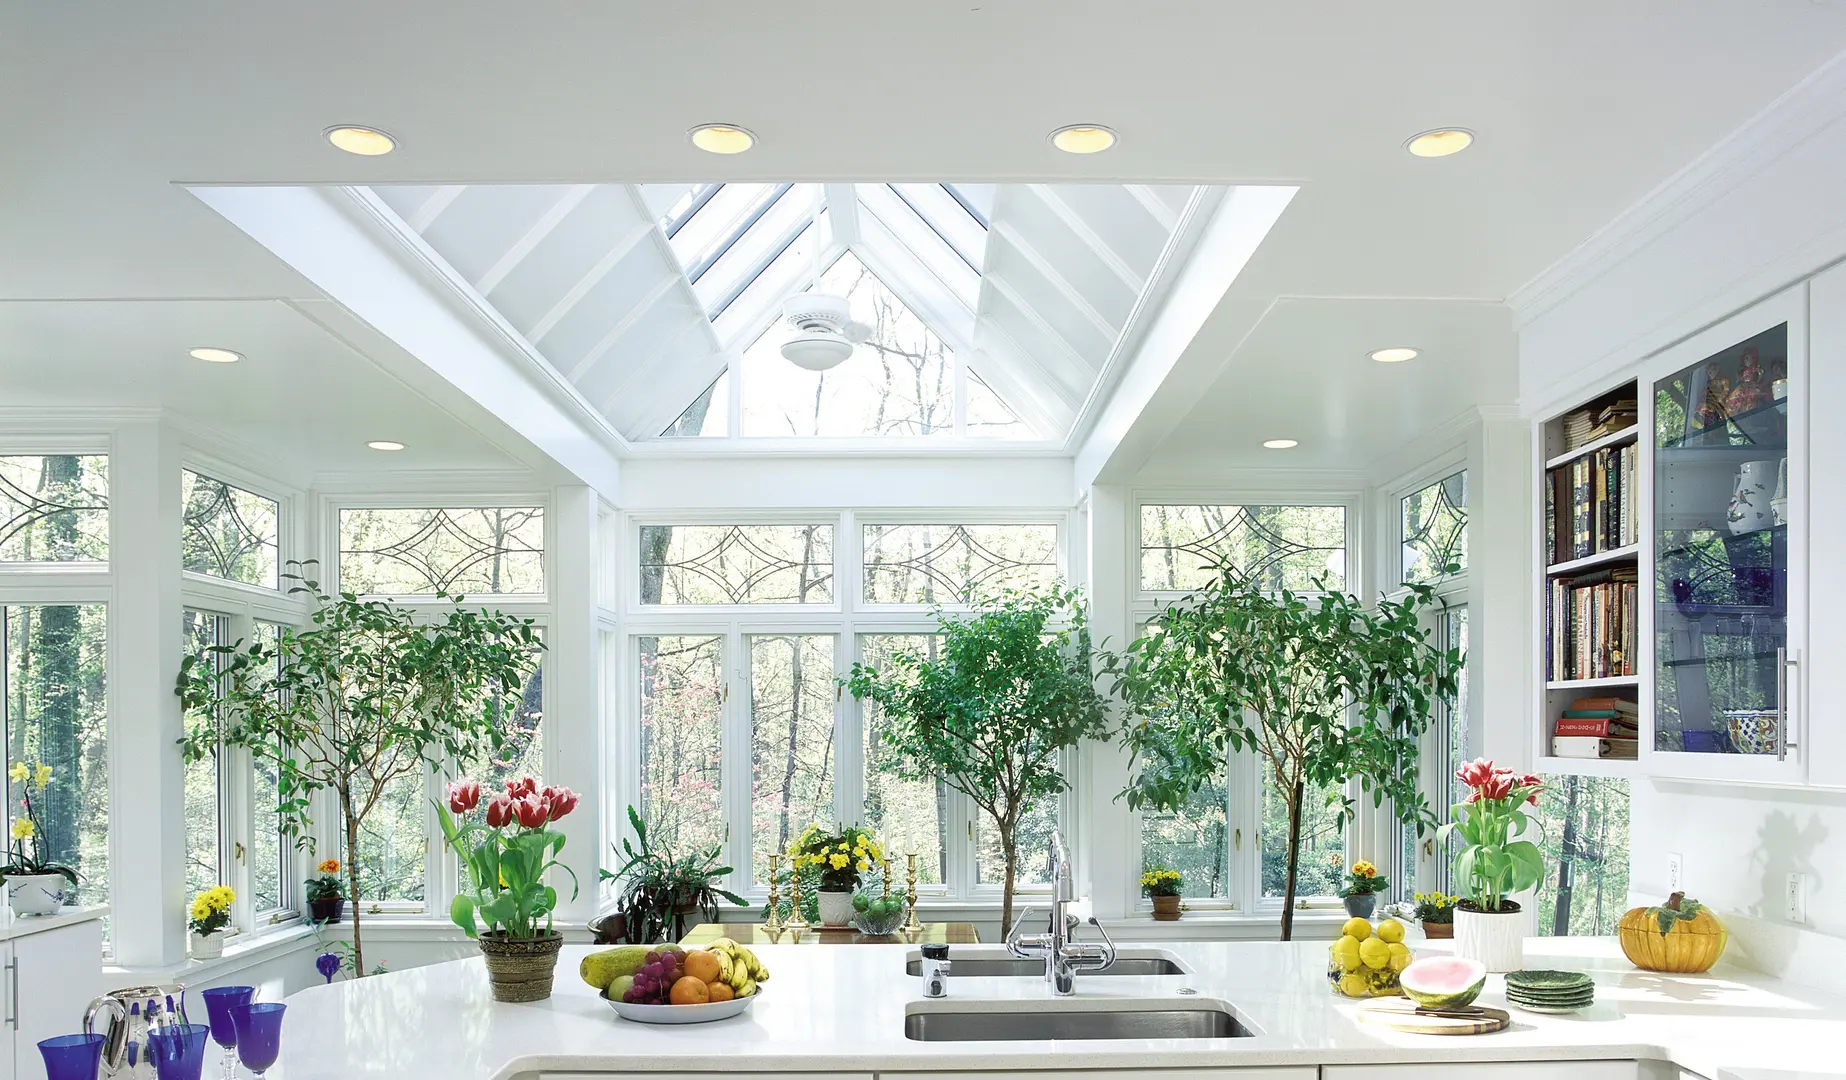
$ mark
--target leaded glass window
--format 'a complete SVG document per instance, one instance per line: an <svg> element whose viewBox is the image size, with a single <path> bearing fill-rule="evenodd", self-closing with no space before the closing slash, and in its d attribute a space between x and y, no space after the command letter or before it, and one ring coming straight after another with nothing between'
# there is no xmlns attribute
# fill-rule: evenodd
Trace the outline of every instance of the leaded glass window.
<svg viewBox="0 0 1846 1080"><path fill-rule="evenodd" d="M918 524L864 525L864 568L865 600L870 603L901 604L967 603L1006 589L1029 589L1046 585L1058 578L1058 530L1054 524L945 525Z"/></svg>
<svg viewBox="0 0 1846 1080"><path fill-rule="evenodd" d="M1422 488L1401 500L1402 552L1402 580L1406 583L1429 583L1445 576L1445 567L1455 565L1458 572L1467 568L1467 472L1463 470Z"/></svg>
<svg viewBox="0 0 1846 1080"><path fill-rule="evenodd" d="M1209 583L1221 567L1228 567L1271 589L1345 588L1346 511L1343 506L1279 505L1160 505L1142 506L1140 586L1144 591L1177 591L1197 589Z"/></svg>
<svg viewBox="0 0 1846 1080"><path fill-rule="evenodd" d="M544 511L542 507L344 509L340 513L340 586L343 591L374 595L464 594L542 594L545 590L543 563Z"/></svg>
<svg viewBox="0 0 1846 1080"><path fill-rule="evenodd" d="M651 525L640 528L640 600L647 605L815 604L832 602L833 526L817 524L751 524L747 525Z"/></svg>
<svg viewBox="0 0 1846 1080"><path fill-rule="evenodd" d="M105 455L0 455L0 563L106 562L108 558L108 460Z"/></svg>
<svg viewBox="0 0 1846 1080"><path fill-rule="evenodd" d="M232 581L272 588L277 586L277 547L278 507L277 502L190 470L182 470L182 563L184 570Z"/></svg>

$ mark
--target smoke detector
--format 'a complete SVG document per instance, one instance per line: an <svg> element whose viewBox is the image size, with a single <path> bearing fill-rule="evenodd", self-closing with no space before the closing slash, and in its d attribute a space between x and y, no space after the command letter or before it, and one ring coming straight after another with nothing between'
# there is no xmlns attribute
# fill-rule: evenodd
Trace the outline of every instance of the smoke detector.
<svg viewBox="0 0 1846 1080"><path fill-rule="evenodd" d="M844 297L818 292L805 292L788 297L783 303L783 316L796 333L780 347L783 357L797 366L810 371L826 371L839 365L851 356L857 343L865 341L870 329L851 319L848 301Z"/></svg>

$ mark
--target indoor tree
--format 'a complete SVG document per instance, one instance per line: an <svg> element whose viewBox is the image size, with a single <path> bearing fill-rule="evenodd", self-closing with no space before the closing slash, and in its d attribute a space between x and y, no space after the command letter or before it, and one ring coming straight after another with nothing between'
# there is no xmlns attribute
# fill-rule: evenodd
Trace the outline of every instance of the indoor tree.
<svg viewBox="0 0 1846 1080"><path fill-rule="evenodd" d="M1052 585L1035 593L1008 591L976 604L967 615L937 610L938 638L933 654L900 649L880 669L858 662L843 683L856 698L874 700L881 710L886 751L880 766L906 779L940 781L967 796L994 823L1004 861L1002 933L1011 930L1021 816L1033 800L1058 796L1067 785L1059 765L1064 749L1106 734L1106 702L1094 685L1091 644L1085 609L1077 592Z"/></svg>
<svg viewBox="0 0 1846 1080"><path fill-rule="evenodd" d="M432 618L384 600L363 600L351 593L331 597L299 572L306 564L290 563L290 593L309 596L316 603L307 629L284 628L273 639L209 647L183 661L176 690L191 718L181 746L189 761L209 757L221 746L244 746L256 760L272 763L279 779L278 808L282 832L305 845L313 796L326 790L337 799L352 908L354 971L363 972L359 827L395 781L487 758L502 749L505 722L518 706L522 686L543 647L532 620L461 606L462 597L437 593L447 606Z"/></svg>
<svg viewBox="0 0 1846 1080"><path fill-rule="evenodd" d="M1135 761L1125 796L1131 807L1178 811L1202 788L1224 774L1231 752L1251 752L1272 770L1289 824L1281 936L1292 937L1304 800L1310 787L1340 791L1355 777L1374 802L1420 832L1436 824L1418 786L1419 741L1439 700L1454 700L1461 656L1431 647L1420 617L1437 600L1428 585L1410 585L1401 600L1381 599L1373 609L1335 589L1312 595L1270 590L1232 568L1220 567L1211 583L1169 607L1151 622L1148 633L1106 664L1128 708L1123 738ZM1354 801L1341 795L1340 823L1351 818Z"/></svg>

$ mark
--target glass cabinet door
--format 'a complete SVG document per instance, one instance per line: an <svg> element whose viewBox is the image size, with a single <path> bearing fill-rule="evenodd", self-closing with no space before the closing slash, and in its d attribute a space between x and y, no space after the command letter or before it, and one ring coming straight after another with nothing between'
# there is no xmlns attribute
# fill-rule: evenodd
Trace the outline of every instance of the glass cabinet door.
<svg viewBox="0 0 1846 1080"><path fill-rule="evenodd" d="M1655 751L1782 757L1788 752L1784 651L1789 647L1788 412L1789 327L1784 322L1654 383L1654 747Z"/></svg>

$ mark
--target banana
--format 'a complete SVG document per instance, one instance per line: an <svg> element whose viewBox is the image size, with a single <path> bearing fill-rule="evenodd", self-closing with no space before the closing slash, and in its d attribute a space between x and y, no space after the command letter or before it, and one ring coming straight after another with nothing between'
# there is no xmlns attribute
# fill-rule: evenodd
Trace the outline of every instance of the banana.
<svg viewBox="0 0 1846 1080"><path fill-rule="evenodd" d="M769 980L769 971L754 952L745 947L740 946L749 967L752 978L759 982Z"/></svg>
<svg viewBox="0 0 1846 1080"><path fill-rule="evenodd" d="M716 950L711 950L718 962L720 980L729 983L731 974L735 967L735 961L730 953Z"/></svg>
<svg viewBox="0 0 1846 1080"><path fill-rule="evenodd" d="M747 997L755 993L758 988L756 981L747 978L743 981L743 985L735 988L736 996L741 997Z"/></svg>

